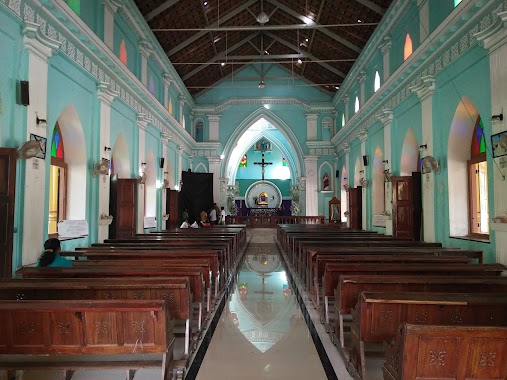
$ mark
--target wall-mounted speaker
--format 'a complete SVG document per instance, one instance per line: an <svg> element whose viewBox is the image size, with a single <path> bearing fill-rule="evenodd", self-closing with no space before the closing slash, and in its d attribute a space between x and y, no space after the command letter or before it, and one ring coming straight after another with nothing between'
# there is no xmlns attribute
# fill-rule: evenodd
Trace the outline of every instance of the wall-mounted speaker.
<svg viewBox="0 0 507 380"><path fill-rule="evenodd" d="M165 162L165 158L162 157L161 159L160 157L159 166L162 170L164 167Z"/></svg>
<svg viewBox="0 0 507 380"><path fill-rule="evenodd" d="M366 155L361 156L363 157L363 166L366 166L364 167L368 166L368 156Z"/></svg>
<svg viewBox="0 0 507 380"><path fill-rule="evenodd" d="M18 81L17 83L16 96L17 100L17 104L25 106L29 106L29 82L27 81Z"/></svg>
<svg viewBox="0 0 507 380"><path fill-rule="evenodd" d="M339 175L339 170L336 170L335 175L336 179L337 178L341 177Z"/></svg>

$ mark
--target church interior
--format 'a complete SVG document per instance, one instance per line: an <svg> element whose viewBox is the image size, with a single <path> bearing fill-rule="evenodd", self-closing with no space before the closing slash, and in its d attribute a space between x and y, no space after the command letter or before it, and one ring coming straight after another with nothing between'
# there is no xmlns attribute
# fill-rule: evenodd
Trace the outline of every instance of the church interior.
<svg viewBox="0 0 507 380"><path fill-rule="evenodd" d="M491 379L507 379L507 123L503 114L507 99L502 83L507 77L507 0L0 0L0 341L0 379L222 379L240 375L246 379ZM69 265L41 265L48 250ZM58 249L44 245L57 237Z"/></svg>

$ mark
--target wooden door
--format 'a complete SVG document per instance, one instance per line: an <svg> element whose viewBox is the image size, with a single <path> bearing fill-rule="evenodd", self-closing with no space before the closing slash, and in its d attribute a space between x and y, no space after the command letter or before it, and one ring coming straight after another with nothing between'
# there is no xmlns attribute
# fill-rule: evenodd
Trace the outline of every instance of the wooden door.
<svg viewBox="0 0 507 380"><path fill-rule="evenodd" d="M113 217L113 221L110 226L109 231L109 235L112 239L117 238L119 239L133 237L136 233L136 211L137 189L138 184L136 179L118 179L116 175L111 178L110 195L110 213Z"/></svg>
<svg viewBox="0 0 507 380"><path fill-rule="evenodd" d="M392 179L393 203L393 236L398 237L403 237L413 239L414 235L413 201L413 179L409 176L393 176Z"/></svg>
<svg viewBox="0 0 507 380"><path fill-rule="evenodd" d="M16 149L0 148L0 278L12 278L12 272L13 236L14 228L14 214L15 194L16 164L17 154Z"/></svg>
<svg viewBox="0 0 507 380"><path fill-rule="evenodd" d="M421 172L412 172L413 184L413 239L416 241L421 241L422 230L421 232L423 223L422 219L423 215L422 210L422 181Z"/></svg>
<svg viewBox="0 0 507 380"><path fill-rule="evenodd" d="M359 187L349 189L349 194L348 198L349 202L349 209L348 207L349 214L350 228L359 230L362 229L362 186L357 186Z"/></svg>
<svg viewBox="0 0 507 380"><path fill-rule="evenodd" d="M180 223L180 214L178 200L178 191L174 190L167 189L166 214L169 215L169 218L166 225L166 229L169 230L169 229L179 227Z"/></svg>

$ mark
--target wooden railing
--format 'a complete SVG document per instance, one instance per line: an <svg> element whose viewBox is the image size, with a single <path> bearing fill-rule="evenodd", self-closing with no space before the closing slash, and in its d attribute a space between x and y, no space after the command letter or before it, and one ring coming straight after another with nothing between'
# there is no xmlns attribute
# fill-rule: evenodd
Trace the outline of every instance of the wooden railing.
<svg viewBox="0 0 507 380"><path fill-rule="evenodd" d="M324 216L226 216L226 224L244 224L248 228L272 228L279 224L324 224L326 220Z"/></svg>

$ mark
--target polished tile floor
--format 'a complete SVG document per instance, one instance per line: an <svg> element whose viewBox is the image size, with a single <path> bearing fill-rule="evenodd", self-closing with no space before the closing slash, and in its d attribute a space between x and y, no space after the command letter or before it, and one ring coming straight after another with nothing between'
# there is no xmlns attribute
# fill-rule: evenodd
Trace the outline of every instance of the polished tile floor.
<svg viewBox="0 0 507 380"><path fill-rule="evenodd" d="M272 235L272 230L258 231L254 232L233 288L220 319L197 376L197 380L229 379L239 376L243 379L327 379L318 354L293 291L287 279L287 274Z"/></svg>

